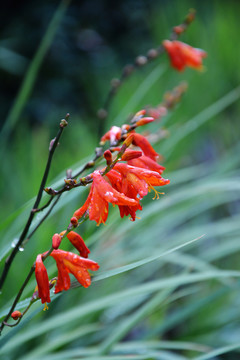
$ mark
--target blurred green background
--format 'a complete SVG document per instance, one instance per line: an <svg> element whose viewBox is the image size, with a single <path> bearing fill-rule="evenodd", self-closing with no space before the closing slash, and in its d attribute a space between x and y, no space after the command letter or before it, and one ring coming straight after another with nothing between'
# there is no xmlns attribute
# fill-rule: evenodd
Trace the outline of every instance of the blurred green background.
<svg viewBox="0 0 240 360"><path fill-rule="evenodd" d="M170 67L166 54L132 74L125 82L112 102L105 128L123 124L130 115L146 105L155 106L161 102L163 95L184 80L188 82L189 87L180 104L159 124L152 124L146 130L155 133L160 126L169 131L169 137L155 144L155 149L164 156L165 175L172 183L164 189L166 195L153 202L150 194L143 202L143 209L135 223L119 218L118 209L112 209L106 225L96 228L95 223L86 222L78 229L91 250L91 258L100 264L100 272L89 289L76 288L55 298L45 313L42 306L38 301L18 327L5 330L0 340L1 359L72 359L76 358L109 359L159 359L181 360L186 359L239 359L240 337L239 294L240 209L239 154L240 73L239 24L240 3L236 1L126 1L116 2L91 0L69 2L43 1L8 2L1 13L0 74L2 89L0 101L1 121L0 147L1 155L1 175L0 180L1 202L0 246L1 266L24 225L40 183L48 154L49 142L56 134L59 121L69 111L71 118L55 154L47 185L55 187L62 182L68 168L77 169L92 156L99 139L99 130L103 126L96 116L97 110L102 107L109 91L111 79L120 76L123 66L134 61L135 57L158 45L169 36L172 26L180 24L191 7L197 10L197 18L180 40L203 49L209 54L204 63L207 71L200 73L188 68L184 73L178 73ZM1 296L1 317L5 314L36 256L49 247L52 234L65 229L74 210L81 206L86 197L87 191L79 188L64 195L50 217L38 230L22 252L17 255ZM35 287L35 279L31 280L18 308L24 308ZM45 262L51 276L56 274L56 266L49 260ZM41 219L44 213L38 213L33 228ZM64 244L64 249L71 249L70 244ZM202 237L194 242L187 242Z"/></svg>

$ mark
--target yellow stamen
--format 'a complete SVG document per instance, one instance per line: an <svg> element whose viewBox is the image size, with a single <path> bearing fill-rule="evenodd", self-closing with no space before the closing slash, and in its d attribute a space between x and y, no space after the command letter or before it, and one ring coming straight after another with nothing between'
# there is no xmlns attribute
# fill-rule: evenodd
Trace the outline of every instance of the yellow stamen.
<svg viewBox="0 0 240 360"><path fill-rule="evenodd" d="M155 196L154 196L153 200L158 199L159 199L159 195L163 195L166 194L162 192L158 192L152 185L149 185L149 191L153 190L155 192Z"/></svg>
<svg viewBox="0 0 240 360"><path fill-rule="evenodd" d="M48 307L46 302L43 310L44 311L48 310Z"/></svg>

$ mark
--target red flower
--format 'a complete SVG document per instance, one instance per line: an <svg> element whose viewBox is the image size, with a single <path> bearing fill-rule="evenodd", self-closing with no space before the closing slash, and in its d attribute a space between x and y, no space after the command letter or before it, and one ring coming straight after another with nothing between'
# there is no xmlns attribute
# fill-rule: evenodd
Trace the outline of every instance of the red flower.
<svg viewBox="0 0 240 360"><path fill-rule="evenodd" d="M163 165L160 165L155 161L148 157L143 155L143 156L140 157L135 159L132 159L128 161L128 165L135 166L135 167L144 168L149 170L158 172L160 175L165 169L165 167L161 166Z"/></svg>
<svg viewBox="0 0 240 360"><path fill-rule="evenodd" d="M77 233L73 231L72 231L67 234L67 237L75 248L79 251L80 255L85 258L88 258L88 253L89 255L90 251L85 244L85 243L81 236Z"/></svg>
<svg viewBox="0 0 240 360"><path fill-rule="evenodd" d="M143 198L151 189L155 191L157 197L159 195L153 186L162 186L168 184L170 181L167 179L162 178L158 172L132 166L122 163L117 163L114 168L116 170L121 173L122 177L122 191L131 197L130 194L135 198L139 197Z"/></svg>
<svg viewBox="0 0 240 360"><path fill-rule="evenodd" d="M58 271L58 277L57 282L55 288L55 293L70 289L70 278L69 273L73 274L77 280L82 286L87 288L91 283L91 278L88 269L94 271L99 270L99 265L95 262L91 260L83 258L73 253L61 250L55 250L50 254L55 260L57 265Z"/></svg>
<svg viewBox="0 0 240 360"><path fill-rule="evenodd" d="M173 41L165 40L164 42L163 40L163 45L169 56L171 61L171 65L179 71L183 71L186 66L191 67L195 69L200 70L203 68L202 63L202 59L206 57L207 55L208 54L204 51L200 49L191 47L191 46L182 42L178 41Z"/></svg>
<svg viewBox="0 0 240 360"><path fill-rule="evenodd" d="M136 206L119 205L119 209L121 218L130 215L132 221L135 221L136 215L136 211L138 210L142 210L142 207L137 196L138 195L136 191L135 192L133 188L123 187L123 176L118 172L114 170L109 171L106 175L109 179L112 185L117 191L122 192L122 191L130 198L134 199L138 202Z"/></svg>
<svg viewBox="0 0 240 360"><path fill-rule="evenodd" d="M135 206L138 205L138 201L128 197L114 189L105 179L101 176L100 171L94 171L92 175L93 177L93 181L90 192L86 201L84 205L74 213L74 216L79 219L88 209L90 220L95 220L98 225L106 222L108 215L108 203L119 205Z"/></svg>
<svg viewBox="0 0 240 360"><path fill-rule="evenodd" d="M159 156L159 155L153 148L147 139L143 135L136 133L130 133L132 134L128 135L132 137L132 144L137 146L141 148L144 154L145 155L149 157L153 160L156 161L156 160Z"/></svg>
<svg viewBox="0 0 240 360"><path fill-rule="evenodd" d="M48 302L49 303L51 302L50 295L49 285L49 281L47 271L43 263L41 254L40 253L37 257L35 265L35 273L38 289L38 294L40 299L41 297L41 302L44 303Z"/></svg>
<svg viewBox="0 0 240 360"><path fill-rule="evenodd" d="M120 127L114 126L106 133L106 134L102 136L100 144L103 145L108 140L110 140L110 144L115 144L121 137L121 135L122 131Z"/></svg>

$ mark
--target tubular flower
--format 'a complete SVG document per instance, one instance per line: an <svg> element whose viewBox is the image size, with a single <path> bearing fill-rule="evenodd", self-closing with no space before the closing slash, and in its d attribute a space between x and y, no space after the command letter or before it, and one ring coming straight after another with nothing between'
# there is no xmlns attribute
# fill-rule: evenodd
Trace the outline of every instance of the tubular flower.
<svg viewBox="0 0 240 360"><path fill-rule="evenodd" d="M74 276L81 285L86 288L91 285L91 278L88 269L94 271L99 270L99 265L95 262L91 260L83 258L73 253L61 250L55 250L50 254L55 260L57 265L58 271L58 277L57 282L55 288L55 293L61 292L61 291L65 290L65 291L69 289L71 284L70 279L69 273L73 274Z"/></svg>
<svg viewBox="0 0 240 360"><path fill-rule="evenodd" d="M194 48L189 45L179 41L173 41L165 40L164 42L163 40L163 45L169 56L171 61L171 65L179 71L183 71L186 66L191 67L197 70L201 70L203 69L202 60L204 58L208 55L207 54L204 50L196 48Z"/></svg>
<svg viewBox="0 0 240 360"><path fill-rule="evenodd" d="M130 215L132 221L135 221L136 217L136 211L138 210L142 210L142 206L139 202L137 191L132 187L123 186L123 176L118 172L114 170L112 170L106 174L112 185L117 191L121 192L123 191L128 197L136 200L138 204L134 206L120 205L119 204L119 208L121 219L122 217Z"/></svg>
<svg viewBox="0 0 240 360"><path fill-rule="evenodd" d="M70 231L67 235L67 237L75 248L79 251L80 255L85 258L88 258L88 253L89 255L90 251L85 244L85 243L81 236L77 233L73 231Z"/></svg>
<svg viewBox="0 0 240 360"><path fill-rule="evenodd" d="M101 176L100 171L94 171L92 175L93 177L93 181L90 192L86 201L84 205L73 214L79 219L88 209L89 215L89 219L96 221L98 225L106 222L108 215L108 203L112 203L114 205L121 205L134 206L138 205L138 201L128 197L114 189L105 179Z"/></svg>
<svg viewBox="0 0 240 360"><path fill-rule="evenodd" d="M136 133L132 133L128 136L132 136L133 137L132 142L132 144L137 146L140 147L144 154L144 155L149 157L153 160L156 161L156 160L159 156L159 155L153 148L147 139L143 135Z"/></svg>
<svg viewBox="0 0 240 360"><path fill-rule="evenodd" d="M148 157L143 155L143 156L140 157L135 159L132 159L128 161L128 165L134 166L140 168L144 168L149 170L158 172L160 175L165 169L165 167L164 167L151 159L151 158Z"/></svg>
<svg viewBox="0 0 240 360"><path fill-rule="evenodd" d="M110 144L114 144L121 138L121 134L122 132L121 128L116 126L112 126L110 130L104 135L102 136L100 144L103 145L108 140L110 140Z"/></svg>
<svg viewBox="0 0 240 360"><path fill-rule="evenodd" d="M38 295L41 300L42 304L47 302L50 303L51 301L50 297L49 282L48 276L46 268L43 263L41 254L40 253L37 257L35 267L35 275L37 283L38 291Z"/></svg>
<svg viewBox="0 0 240 360"><path fill-rule="evenodd" d="M117 163L114 168L121 173L122 177L122 190L128 194L132 193L135 199L137 197L143 198L151 189L155 191L157 198L158 194L154 187L155 186L163 186L171 182L167 179L162 178L158 172L136 167L121 163Z"/></svg>

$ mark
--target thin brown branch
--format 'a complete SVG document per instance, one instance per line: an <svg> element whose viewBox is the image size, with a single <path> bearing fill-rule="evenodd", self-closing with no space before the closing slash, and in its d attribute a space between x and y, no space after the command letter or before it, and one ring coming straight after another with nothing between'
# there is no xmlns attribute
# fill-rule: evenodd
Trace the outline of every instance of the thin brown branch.
<svg viewBox="0 0 240 360"><path fill-rule="evenodd" d="M34 205L30 213L29 217L25 226L20 236L16 245L13 249L11 253L6 260L4 266L2 274L0 280L0 288L1 290L8 274L9 270L14 259L19 250L19 248L22 244L28 232L34 217L37 209L40 203L43 193L44 188L46 184L47 179L51 165L52 159L60 138L64 129L68 124L66 119L70 118L68 113L65 119L61 120L59 127L59 130L55 138L51 141L50 145L48 158L46 166L44 173Z"/></svg>

